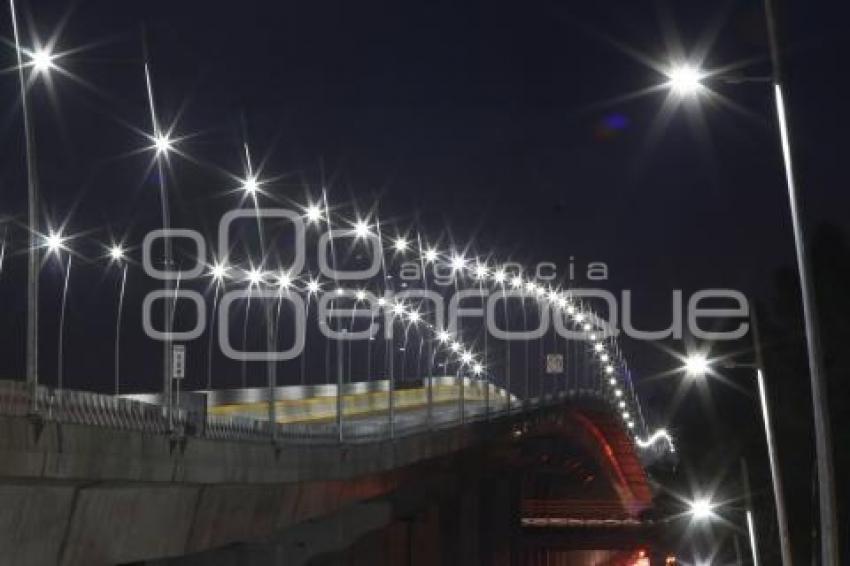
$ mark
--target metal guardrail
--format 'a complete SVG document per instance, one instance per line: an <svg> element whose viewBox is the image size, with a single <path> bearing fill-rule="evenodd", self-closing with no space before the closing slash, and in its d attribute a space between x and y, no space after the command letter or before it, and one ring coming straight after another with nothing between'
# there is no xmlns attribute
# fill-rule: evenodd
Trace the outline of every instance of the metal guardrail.
<svg viewBox="0 0 850 566"><path fill-rule="evenodd" d="M168 421L162 407L128 399L78 390L58 390L41 386L36 391L34 404L31 392L26 383L11 381L0 381L0 415L17 416L35 415L48 421L97 426L153 433L164 433L168 431ZM174 411L174 423L190 429L197 427L197 416L186 410L180 409Z"/></svg>
<svg viewBox="0 0 850 566"><path fill-rule="evenodd" d="M155 434L165 434L171 432L212 439L269 442L271 438L268 421L239 416L208 415L184 408L175 408L173 415L173 428L169 429L168 418L162 406L137 400L77 390L58 390L42 386L37 387L35 404L26 383L15 381L0 381L0 415L15 416L36 416L47 421L113 428ZM593 389L577 389L562 391L524 400L512 396L509 404L504 390L498 389L500 394L491 399L491 405L486 407L481 400L468 400L463 407L463 423L472 423L495 417L517 413L575 398L605 400L604 392ZM339 442L340 434L335 422L297 423L275 423L275 439L282 442L306 444ZM393 430L394 436L405 436L457 426L460 420L460 406L456 412L413 420L401 413L396 414ZM359 443L383 440L390 436L390 422L375 422L354 419L343 423L342 437L345 442Z"/></svg>

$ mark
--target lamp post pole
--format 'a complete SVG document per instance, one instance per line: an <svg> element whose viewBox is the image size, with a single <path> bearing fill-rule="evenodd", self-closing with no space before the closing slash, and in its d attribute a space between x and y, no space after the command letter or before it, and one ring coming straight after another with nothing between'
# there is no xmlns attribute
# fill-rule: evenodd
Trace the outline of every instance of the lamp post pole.
<svg viewBox="0 0 850 566"><path fill-rule="evenodd" d="M792 557L786 507L785 502L782 476L778 461L777 451L770 414L764 375L764 366L758 321L756 313L752 312L751 318L756 366L756 374L759 397L766 437L778 527L779 531L781 556L783 566L792 566Z"/></svg>
<svg viewBox="0 0 850 566"><path fill-rule="evenodd" d="M804 228L799 214L798 197L793 168L786 111L781 84L782 78L774 10L772 0L765 0L765 10L772 67L775 100L795 244L800 285L811 385L817 466L820 521L821 563L825 566L838 566L840 561L837 534L836 494L826 376L824 372L819 329L817 322L817 310L810 264L806 247Z"/></svg>
<svg viewBox="0 0 850 566"><path fill-rule="evenodd" d="M168 147L155 147L155 158L159 187L163 237L163 259L164 269L169 275L164 278L163 283L165 297L163 308L165 335L163 342L163 400L169 431L173 430L172 374L173 316L173 307L176 300L174 296L174 284L170 277L173 266L173 252L170 234L171 224L170 211L165 176L165 171L162 162ZM147 54L147 47L143 31L142 37L145 83L155 143L162 139L161 129L157 118Z"/></svg>
<svg viewBox="0 0 850 566"><path fill-rule="evenodd" d="M38 182L36 163L34 135L30 117L27 93L27 86L24 74L22 51L19 34L15 4L15 0L9 0L18 68L25 141L25 151L27 171L29 248L28 253L26 351L26 377L31 396L31 410L33 414L37 409L36 394L39 380L38 369L38 301L40 252L38 209L39 205Z"/></svg>
<svg viewBox="0 0 850 566"><path fill-rule="evenodd" d="M768 452L775 508L779 532L781 557L783 566L793 566L787 515L781 470L779 466L777 450L766 389L759 329L757 316L754 311L750 317L753 336L755 363L743 363L731 361L722 365L728 368L747 368L755 370L760 405Z"/></svg>

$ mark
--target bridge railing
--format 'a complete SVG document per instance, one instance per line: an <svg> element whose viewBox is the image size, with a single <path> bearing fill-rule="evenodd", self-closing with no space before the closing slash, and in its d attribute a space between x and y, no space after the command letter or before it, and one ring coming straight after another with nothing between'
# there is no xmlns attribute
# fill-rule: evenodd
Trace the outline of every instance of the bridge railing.
<svg viewBox="0 0 850 566"><path fill-rule="evenodd" d="M162 406L137 400L77 390L59 390L42 386L37 388L34 402L27 383L16 381L0 381L0 415L17 416L33 415L48 421L103 427L157 434L173 432L212 439L268 442L272 435L267 420L231 415L211 415L184 408L175 408L170 419ZM275 423L274 438L282 442L299 443L332 443L340 441L359 443L381 440L392 436L403 436L458 426L459 422L471 423L511 413L518 413L576 398L604 400L603 392L590 389L563 390L524 400L508 397L505 392L488 384L491 392L486 405L479 396L469 399L465 405L459 404L455 412L434 413L428 418L414 418L398 412L391 426L388 419L383 421L357 419L343 420L341 435L336 421ZM467 379L463 382L471 393L475 385Z"/></svg>
<svg viewBox="0 0 850 566"><path fill-rule="evenodd" d="M153 433L166 433L169 429L169 421L162 407L129 399L79 390L59 390L41 386L37 388L34 400L30 389L25 382L7 381L0 381L0 415L19 416L35 415L45 420L74 424L89 425ZM171 424L197 431L199 415L185 409L176 409L172 415Z"/></svg>

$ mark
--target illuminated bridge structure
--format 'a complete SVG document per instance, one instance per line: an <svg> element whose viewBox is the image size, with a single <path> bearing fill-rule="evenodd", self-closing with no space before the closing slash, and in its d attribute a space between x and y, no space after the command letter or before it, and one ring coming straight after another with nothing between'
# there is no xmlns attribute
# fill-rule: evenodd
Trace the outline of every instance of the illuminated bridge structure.
<svg viewBox="0 0 850 566"><path fill-rule="evenodd" d="M449 229L434 237L420 229L417 210L381 219L377 203L330 203L324 177L319 190L299 175L268 176L269 160L253 163L247 136L238 143L244 170L237 175L195 153L158 114L148 56L143 65L151 129L141 133L150 160L139 186L155 185L161 221L145 226L147 215L133 209L133 226L73 226L72 217L42 219L27 99L30 83L56 66L41 49L19 72L27 156L28 223L9 222L0 242L0 273L5 274L19 258L27 257L26 349L3 351L4 359L25 358L26 381L0 381L0 564L13 566L130 564L233 565L628 564L637 562L651 532L652 494L646 468L673 445L650 430L616 334L588 299L539 270L454 239ZM317 316L328 305L384 328L356 345L327 334L358 332L341 317L332 323ZM195 185L219 178L224 190L208 200L174 198L189 173ZM497 338L490 315L506 328L519 321L545 331L519 341ZM121 282L87 289L91 305L69 304L80 270L96 271L80 280ZM442 319L458 297L488 299L467 311L458 324ZM295 319L294 358L271 359ZM206 373L179 370L191 354L204 360ZM132 307L140 324L122 330L122 313ZM136 367L121 358L122 342L136 355ZM127 281L141 302L124 306ZM85 372L64 366L85 357ZM141 241L129 242L130 230L147 234ZM60 297L58 308L48 308L48 297ZM196 306L187 318L181 303ZM102 317L115 311L114 327Z"/></svg>
<svg viewBox="0 0 850 566"><path fill-rule="evenodd" d="M346 255L357 259L355 248L371 238L382 258L380 274L350 290L308 275L263 267L248 250L232 250L227 264L203 258L183 258L183 264L208 264L210 273L180 281L180 291L212 294L213 311L207 331L207 375L176 382L166 372L159 393L129 393L118 372L120 313L116 325L114 394L81 390L81 383L0 381L0 554L3 564L87 566L105 564L213 565L450 564L634 564L652 541L652 498L646 467L672 449L669 439L652 435L621 349L601 316L570 291L493 261L423 247L420 238L384 240L377 225L357 220ZM383 322L386 332L354 345L308 333L307 350L320 359L301 362L299 379L291 366L256 359L242 363L242 382L234 385L233 366L213 356L214 332L241 324L244 352L250 329L265 328L267 351L275 352L282 310L301 305L317 319L305 321L315 329L326 323L310 305L326 300L343 310L367 303L372 322ZM421 267L421 290L436 290L424 267L441 263L457 280L443 292L474 291L519 299L518 307L499 306L504 323L549 319L557 323L530 341L497 340L478 319L444 326L434 305L395 278L407 252ZM224 322L215 305L231 304L234 297L247 301L244 321ZM277 302L276 309L261 309L265 324L248 324L250 301L262 298ZM308 224L331 223L322 209L313 204L304 212ZM170 350L146 338L169 366ZM241 216L251 221L255 211L243 208Z"/></svg>
<svg viewBox="0 0 850 566"><path fill-rule="evenodd" d="M660 454L655 448L641 452L603 390L571 387L523 400L481 380L440 377L396 389L393 438L386 420L388 383L379 381L347 385L339 402L334 386L276 389L280 436L270 444L267 422L257 418L266 410L265 388L210 392L201 410L179 411L175 419L183 432L172 432L155 397L123 398L76 391L39 390L40 416L31 415L29 392L23 383L2 382L0 392L0 532L6 564L533 564L580 564L587 563L626 564L652 541L646 518L653 502L644 464ZM335 413L338 404L346 411L341 440Z"/></svg>

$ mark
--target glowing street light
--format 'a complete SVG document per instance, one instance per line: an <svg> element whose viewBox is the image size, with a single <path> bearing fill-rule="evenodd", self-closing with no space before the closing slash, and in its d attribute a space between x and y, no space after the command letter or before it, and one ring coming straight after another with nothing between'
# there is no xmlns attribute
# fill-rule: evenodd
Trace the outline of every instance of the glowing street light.
<svg viewBox="0 0 850 566"><path fill-rule="evenodd" d="M243 180L241 186L241 190L248 195L252 196L256 194L259 189L259 183L256 176L249 176Z"/></svg>
<svg viewBox="0 0 850 566"><path fill-rule="evenodd" d="M305 216L309 222L319 222L322 218L322 208L315 204L310 204L305 210Z"/></svg>
<svg viewBox="0 0 850 566"><path fill-rule="evenodd" d="M260 285L263 281L264 275L262 271L256 268L252 268L246 272L246 277L249 282L251 286L256 286Z"/></svg>
<svg viewBox="0 0 850 566"><path fill-rule="evenodd" d="M355 224L353 229L354 233L357 238L367 238L370 234L370 230L369 226L367 222L362 220L358 220Z"/></svg>
<svg viewBox="0 0 850 566"><path fill-rule="evenodd" d="M226 263L220 262L222 263L217 262L210 268L209 275L218 282L222 281L228 276L229 268Z"/></svg>
<svg viewBox="0 0 850 566"><path fill-rule="evenodd" d="M811 265L807 253L808 246L806 242L804 224L801 220L798 202L798 191L793 164L790 134L783 92L783 76L779 54L783 51L779 45L773 0L765 0L766 29L771 63L771 76L769 80L772 86L781 152L782 156L794 239L806 342L813 410L819 501L821 560L826 566L837 566L839 562L839 535L835 473L832 458L833 450L832 445L829 402L827 398L819 327L816 314L817 310ZM667 74L669 87L680 96L692 95L702 88L701 82L705 77L703 72L693 66L682 65L671 67ZM782 560L786 566L791 563L790 550L786 542L782 541ZM763 78L748 78L747 82L762 82Z"/></svg>
<svg viewBox="0 0 850 566"><path fill-rule="evenodd" d="M307 284L307 289L310 294L316 294L320 291L321 287L317 279L310 279Z"/></svg>
<svg viewBox="0 0 850 566"><path fill-rule="evenodd" d="M702 81L706 75L696 67L688 64L683 64L672 67L667 74L669 80L667 84L671 90L681 97L686 97L691 96L699 92L702 87Z"/></svg>
<svg viewBox="0 0 850 566"><path fill-rule="evenodd" d="M109 255L111 260L115 262L119 262L125 259L125 251L123 247L119 244L114 244L109 249Z"/></svg>
<svg viewBox="0 0 850 566"><path fill-rule="evenodd" d="M438 258L438 252L433 248L428 248L424 253L424 258L426 262L431 263L435 262Z"/></svg>
<svg viewBox="0 0 850 566"><path fill-rule="evenodd" d="M441 343L445 343L449 341L451 337L451 334L446 330L440 330L437 334L437 338Z"/></svg>
<svg viewBox="0 0 850 566"><path fill-rule="evenodd" d="M713 509L714 511L715 506L709 498L699 498L689 503L689 511L693 519L697 521L703 521L711 519L714 515Z"/></svg>
<svg viewBox="0 0 850 566"><path fill-rule="evenodd" d="M400 237L395 240L393 245L395 250L398 252L402 252L406 251L409 247L409 243L407 239L403 237Z"/></svg>
<svg viewBox="0 0 850 566"><path fill-rule="evenodd" d="M675 448L672 436L669 433L665 428L658 429L649 436L643 439L638 437L635 438L635 441L640 448L647 448L654 445L657 441L662 440L666 442L671 452L675 452Z"/></svg>
<svg viewBox="0 0 850 566"><path fill-rule="evenodd" d="M157 156L165 155L171 151L174 143L169 134L159 132L152 137L153 147Z"/></svg>
<svg viewBox="0 0 850 566"><path fill-rule="evenodd" d="M49 253L53 254L57 254L64 248L65 238L59 232L55 232L51 231L44 239L44 245L47 249Z"/></svg>
<svg viewBox="0 0 850 566"><path fill-rule="evenodd" d="M46 73L56 67L54 61L56 56L52 54L48 48L44 47L40 47L33 51L29 55L31 64L36 73Z"/></svg>
<svg viewBox="0 0 850 566"><path fill-rule="evenodd" d="M689 355L686 359L684 368L687 376L695 378L705 376L709 369L709 364L705 355L697 353Z"/></svg>
<svg viewBox="0 0 850 566"><path fill-rule="evenodd" d="M460 271L464 269L466 265L466 260L464 256L460 254L454 254L451 259L451 267L453 271Z"/></svg>
<svg viewBox="0 0 850 566"><path fill-rule="evenodd" d="M281 271L278 275L277 279L278 287L282 290L289 289L292 284L292 280L291 276L288 271Z"/></svg>

